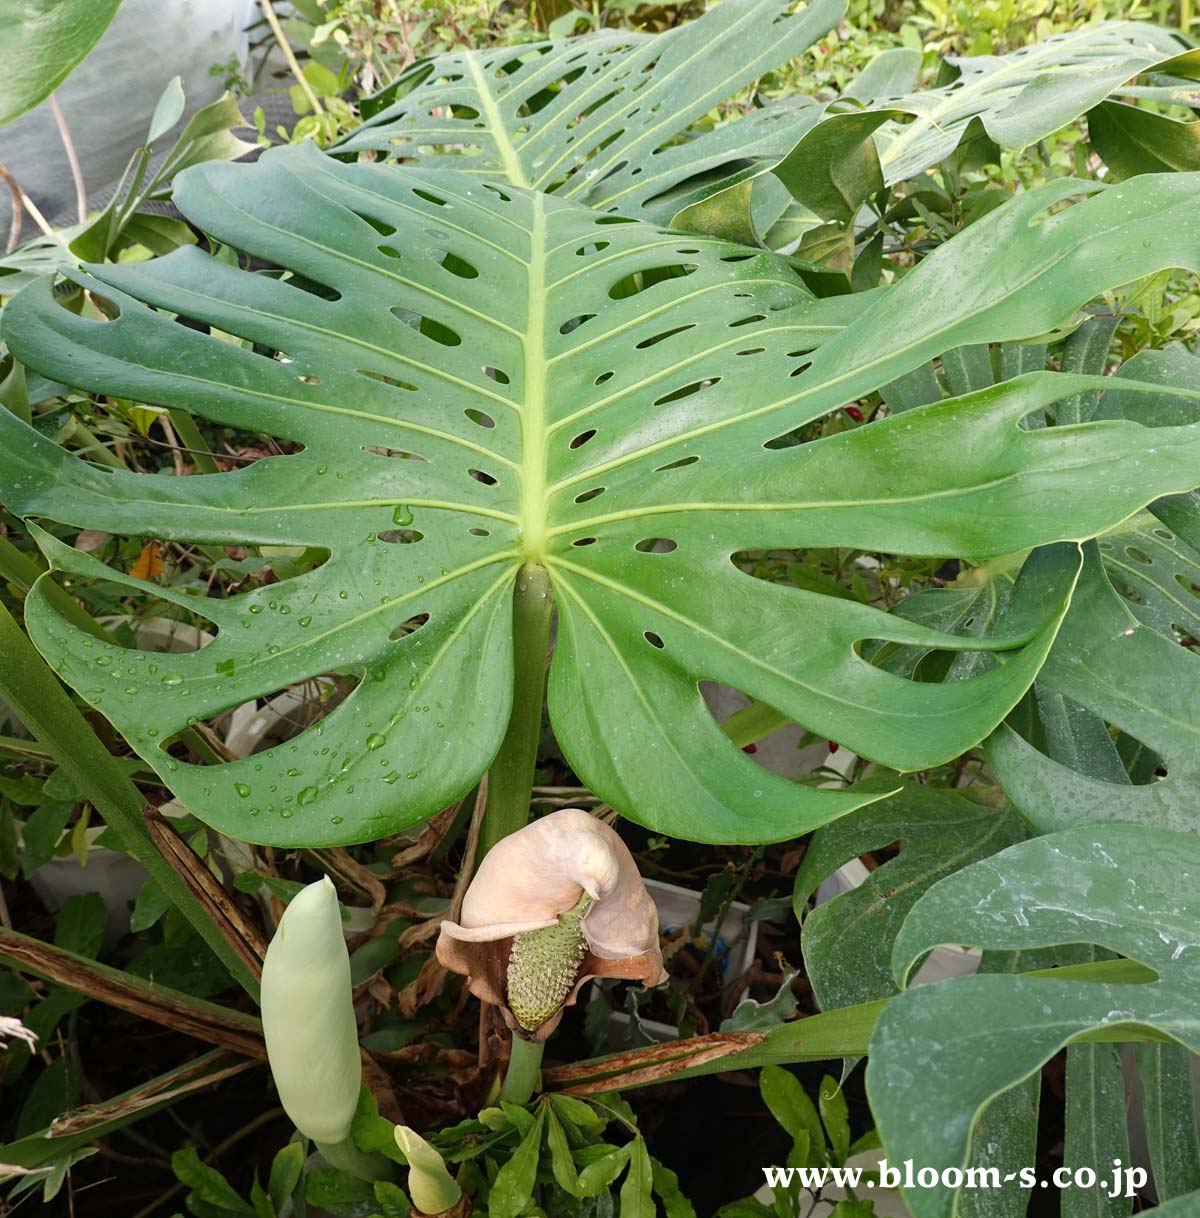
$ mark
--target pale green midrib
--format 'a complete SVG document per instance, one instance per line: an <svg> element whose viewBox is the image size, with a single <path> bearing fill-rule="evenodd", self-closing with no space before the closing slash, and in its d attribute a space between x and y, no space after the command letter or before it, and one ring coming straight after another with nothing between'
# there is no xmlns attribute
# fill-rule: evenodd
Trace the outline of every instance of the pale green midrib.
<svg viewBox="0 0 1200 1218"><path fill-rule="evenodd" d="M478 55L466 55L465 59L471 74L487 125L491 132L496 149L504 168L505 176L513 185L526 188L532 187L532 183L525 173L508 133L494 95L479 64Z"/></svg>
<svg viewBox="0 0 1200 1218"><path fill-rule="evenodd" d="M519 516L522 552L528 561L541 561L547 541L547 468L546 387L548 363L546 356L546 269L544 196L536 193L532 198L533 213L530 234L530 255L527 288L526 328L523 338L524 392L520 409L521 427Z"/></svg>

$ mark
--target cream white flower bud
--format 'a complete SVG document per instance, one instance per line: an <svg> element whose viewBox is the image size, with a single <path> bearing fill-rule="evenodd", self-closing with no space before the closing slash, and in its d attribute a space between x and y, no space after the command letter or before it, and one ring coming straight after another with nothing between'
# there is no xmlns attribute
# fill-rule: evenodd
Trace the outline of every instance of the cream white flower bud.
<svg viewBox="0 0 1200 1218"><path fill-rule="evenodd" d="M304 888L289 904L269 945L263 967L260 1004L269 1064L285 1111L301 1133L317 1142L335 1144L347 1137L357 1103L362 1075L348 956L334 886L327 877Z"/></svg>
<svg viewBox="0 0 1200 1218"><path fill-rule="evenodd" d="M426 1215L437 1215L455 1207L461 1199L461 1188L451 1176L440 1153L408 1126L397 1126L394 1132L397 1143L404 1154L409 1166L408 1189L414 1210Z"/></svg>

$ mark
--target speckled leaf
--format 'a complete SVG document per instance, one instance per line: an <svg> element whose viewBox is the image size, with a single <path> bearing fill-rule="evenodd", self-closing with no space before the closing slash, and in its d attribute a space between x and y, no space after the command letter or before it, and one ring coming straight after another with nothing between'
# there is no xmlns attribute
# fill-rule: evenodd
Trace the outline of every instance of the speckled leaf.
<svg viewBox="0 0 1200 1218"><path fill-rule="evenodd" d="M1158 979L1144 984L1090 983L1052 977L975 976L907 990L884 1009L871 1040L866 1088L891 1161L907 1159L941 1171L966 1164L976 1115L993 1098L1029 1077L1066 1044L1095 1029L1151 1029L1198 1052L1200 1048L1200 840L1195 835L1136 825L1080 826L1013 846L938 883L915 905L897 939L893 959L895 979L903 985L924 953L943 942L1018 952L1071 943L1096 944L1155 970ZM955 1190L942 1184L905 1193L915 1218L950 1218Z"/></svg>

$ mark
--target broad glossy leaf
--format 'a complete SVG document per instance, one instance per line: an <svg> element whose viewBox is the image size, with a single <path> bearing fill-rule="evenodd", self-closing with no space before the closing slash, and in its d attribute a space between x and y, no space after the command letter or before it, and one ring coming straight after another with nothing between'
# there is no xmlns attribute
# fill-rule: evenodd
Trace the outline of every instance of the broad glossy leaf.
<svg viewBox="0 0 1200 1218"><path fill-rule="evenodd" d="M315 571L221 601L137 581L43 535L56 569L150 593L207 617L217 637L204 651L164 658L84 638L36 590L26 604L28 628L64 677L119 727L192 811L229 834L262 842L328 844L378 837L431 814L470 787L494 755L507 720L512 676L510 598L522 562L548 566L561 619L549 690L554 731L580 777L608 802L655 829L698 840L768 841L806 831L877 796L799 787L760 768L719 730L697 689L703 679L731 684L809 727L895 769L920 769L952 758L988 733L1026 690L1050 646L1074 576L1071 563L1034 593L1004 637L958 638L845 601L752 579L730 561L745 549L836 545L914 554L995 554L1097 533L1159 495L1195 485L1200 428L1147 428L1125 420L1027 432L1020 418L1108 381L1037 374L808 444L768 444L956 345L1040 334L1098 292L1166 265L1200 266L1200 181L1187 175L1123 184L1051 217L1044 210L1078 188L1068 183L1026 193L946 245L847 326L843 304L816 301L780 258L602 215L555 197L487 186L461 175L339 163L303 146L269 153L254 165L203 165L181 175L174 201L213 238L294 273L293 281L240 270L191 248L139 265L94 267L77 278L121 311L111 322L88 321L57 306L47 284L27 290L6 308L4 334L21 361L61 380L272 435L303 448L232 473L174 477L99 470L0 413L0 488L13 511L106 531L209 544L313 547L330 555ZM163 747L190 722L332 671L360 680L351 697L291 742L226 765L182 764ZM953 650L1014 650L1006 664L946 685L908 681L867 664L855 647L870 639ZM172 319L177 314L259 345L241 348Z"/></svg>
<svg viewBox="0 0 1200 1218"><path fill-rule="evenodd" d="M886 997L896 992L891 969L892 946L906 915L921 895L940 879L1021 839L1025 834L1019 822L1006 810L986 807L954 793L913 785L881 802L859 810L817 831L796 874L793 899L797 915L803 922L802 941L806 970L821 1008L828 1010ZM903 845L900 853L875 869L861 885L822 904L802 918L804 906L821 881L842 865L867 851L880 849L898 841Z"/></svg>
<svg viewBox="0 0 1200 1218"><path fill-rule="evenodd" d="M121 0L0 0L0 124L7 123L38 104L57 88L85 57L107 28L119 6Z"/></svg>
<svg viewBox="0 0 1200 1218"><path fill-rule="evenodd" d="M488 178L555 193L601 209L664 221L689 204L685 197L662 203L659 197L708 172L721 170L721 187L732 185L741 164L757 175L781 157L820 116L821 107L811 103L770 108L679 144L679 135L730 96L772 68L799 54L841 19L846 0L811 0L797 11L792 0L727 0L698 19L656 36L607 30L567 40L511 46L487 51L453 51L415 65L370 108L376 111L336 147L339 152L378 151L420 165L445 165L448 152L456 168Z"/></svg>
<svg viewBox="0 0 1200 1218"><path fill-rule="evenodd" d="M909 990L888 1004L875 1027L867 1072L868 1095L891 1161L912 1160L941 1170L966 1164L976 1114L993 1098L1032 1075L1067 1043L1095 1029L1153 1029L1197 1052L1200 1048L1200 844L1195 835L1136 825L1081 826L1017 845L937 883L915 906L897 939L893 961L897 982L904 983L925 951L948 942L1020 952L1069 943L1092 943L1147 965L1159 976L1148 984L1090 983L1052 977L975 976ZM915 1218L949 1218L955 1190L941 1184L905 1194Z"/></svg>

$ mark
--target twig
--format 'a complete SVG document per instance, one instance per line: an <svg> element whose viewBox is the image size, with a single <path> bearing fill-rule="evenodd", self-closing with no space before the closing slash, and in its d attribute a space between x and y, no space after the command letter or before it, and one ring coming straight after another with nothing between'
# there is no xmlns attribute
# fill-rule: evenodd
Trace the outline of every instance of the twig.
<svg viewBox="0 0 1200 1218"><path fill-rule="evenodd" d="M81 168L69 129L56 97L52 91L48 99L64 148L75 188L77 210L79 223L84 224L87 219L87 194Z"/></svg>
<svg viewBox="0 0 1200 1218"><path fill-rule="evenodd" d="M266 942L260 929L246 919L241 910L231 899L201 860L156 808L147 804L143 811L144 823L161 855L177 873L196 899L207 911L212 924L216 926L229 946L256 980L261 977L262 962L266 951Z"/></svg>
<svg viewBox="0 0 1200 1218"><path fill-rule="evenodd" d="M292 73L316 115L323 115L324 109L300 67L279 21L271 0L260 0L262 10L272 30Z"/></svg>
<svg viewBox="0 0 1200 1218"><path fill-rule="evenodd" d="M18 245L22 228L24 209L22 194L19 186L5 165L0 162L0 176L8 187L11 198L11 207L10 230L5 252L6 255L12 253Z"/></svg>

